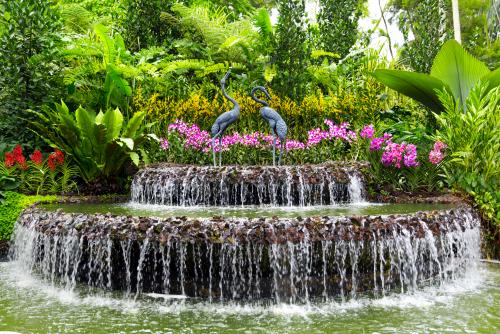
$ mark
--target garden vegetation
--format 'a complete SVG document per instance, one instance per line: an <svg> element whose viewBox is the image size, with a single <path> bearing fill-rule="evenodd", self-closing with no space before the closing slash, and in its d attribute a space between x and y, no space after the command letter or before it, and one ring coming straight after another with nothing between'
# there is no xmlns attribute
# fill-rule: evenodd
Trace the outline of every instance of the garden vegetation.
<svg viewBox="0 0 500 334"><path fill-rule="evenodd" d="M240 118L222 139L226 163L251 164L270 164L269 133L258 113L259 107L248 95L256 85L265 86L271 93L270 105L282 115L289 127L285 164L319 163L331 160L368 160L371 164L371 191L381 193L456 191L472 198L491 226L489 238L499 240L500 213L499 164L500 113L499 109L500 1L465 1L461 4L463 27L463 45L451 40L451 4L446 0L390 1L372 29L362 32L358 26L359 18L367 14L366 0L319 1L315 20L306 14L304 0L241 0L235 1L175 0L0 0L0 197L4 202L2 212L9 212L0 223L0 238L8 238L15 211L7 208L13 205L17 208L29 203L10 191L33 195L125 192L138 165L159 162L210 164L211 149L208 130L218 115L231 108L220 93L219 80L230 67L234 73L227 88L242 107ZM388 19L397 22L406 42L395 51L387 30ZM369 45L376 33L387 39L392 60L384 56Z"/></svg>

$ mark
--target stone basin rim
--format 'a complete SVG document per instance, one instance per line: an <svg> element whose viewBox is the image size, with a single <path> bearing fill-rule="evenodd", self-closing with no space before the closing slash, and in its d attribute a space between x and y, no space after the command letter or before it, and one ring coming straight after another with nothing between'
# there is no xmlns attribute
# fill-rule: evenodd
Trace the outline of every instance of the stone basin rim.
<svg viewBox="0 0 500 334"><path fill-rule="evenodd" d="M37 202L22 211L21 216L27 211L34 209L49 213L54 212L75 216L98 216L120 218L132 218L141 219L168 220L175 219L197 221L212 220L223 221L260 221L271 220L275 221L306 220L312 220L320 218L334 219L351 218L362 219L385 218L395 218L409 216L415 216L423 214L427 214L450 213L457 210L471 210L475 211L471 205L465 202L452 203L446 202L429 204L449 204L454 206L451 208L447 208L427 210L419 210L414 212L406 213L358 215L321 215L285 217L274 216L270 217L226 217L215 215L211 217L193 217L173 215L168 217L162 217L153 215L130 215L116 214L109 212L88 213L80 212L66 212L61 208L55 210L51 210L40 206L48 203ZM87 202L57 202L53 204L95 204L91 201ZM113 204L125 204L128 202L113 202ZM391 203L369 203L372 204L393 204ZM236 209L242 206L233 206ZM215 206L205 206L208 208ZM284 208L277 206L278 209ZM168 206L171 208L177 206Z"/></svg>

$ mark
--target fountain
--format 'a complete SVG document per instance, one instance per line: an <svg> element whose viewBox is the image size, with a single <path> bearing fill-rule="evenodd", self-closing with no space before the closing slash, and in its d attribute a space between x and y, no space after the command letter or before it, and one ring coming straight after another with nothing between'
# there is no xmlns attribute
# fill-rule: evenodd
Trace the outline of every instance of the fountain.
<svg viewBox="0 0 500 334"><path fill-rule="evenodd" d="M430 210L413 213L334 216L317 214L311 215L252 217L237 214L206 217L121 215L102 212L87 213L52 210L35 206L24 211L16 224L10 255L24 266L25 270L71 290L81 283L106 290L123 290L129 297L149 293L184 296L214 303L228 301L263 304L306 304L317 301L345 300L356 299L360 295L383 296L393 291L416 291L420 286L442 283L463 276L471 265L477 262L480 254L480 222L476 213L465 204L440 210ZM138 172L132 184L131 198L134 205L150 205L188 207L228 206L237 212L251 205L258 207L281 207L291 211L306 207L366 206L363 171L364 165L332 163L315 166L245 166L212 167L169 165L154 165Z"/></svg>

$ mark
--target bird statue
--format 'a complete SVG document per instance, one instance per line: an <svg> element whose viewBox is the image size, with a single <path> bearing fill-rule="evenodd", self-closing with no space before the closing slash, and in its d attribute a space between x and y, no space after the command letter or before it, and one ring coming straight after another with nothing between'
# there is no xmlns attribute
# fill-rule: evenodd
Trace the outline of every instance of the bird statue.
<svg viewBox="0 0 500 334"><path fill-rule="evenodd" d="M280 165L283 153L286 147L287 126L285 122L282 118L274 109L270 108L268 103L255 97L255 93L259 91L263 92L267 97L267 98L271 99L270 95L265 88L261 86L256 86L251 92L251 98L255 101L263 105L260 111L261 116L268 122L272 132L273 136L273 166L277 165L276 164L276 137L278 137L280 141L280 152L278 161L278 165Z"/></svg>
<svg viewBox="0 0 500 334"><path fill-rule="evenodd" d="M212 126L211 130L212 138L212 144L213 158L214 166L216 166L215 141L217 137L219 140L219 167L222 163L222 137L228 126L237 120L240 114L240 107L238 103L232 98L228 95L225 89L226 80L228 79L231 73L231 69L229 69L221 81L221 86L224 97L233 103L234 107L229 111L225 112L218 117L215 122Z"/></svg>

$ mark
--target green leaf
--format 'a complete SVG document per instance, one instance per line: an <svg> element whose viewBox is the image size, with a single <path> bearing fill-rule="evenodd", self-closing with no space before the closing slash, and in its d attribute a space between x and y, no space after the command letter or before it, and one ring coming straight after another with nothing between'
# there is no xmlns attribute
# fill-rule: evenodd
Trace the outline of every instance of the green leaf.
<svg viewBox="0 0 500 334"><path fill-rule="evenodd" d="M130 138L119 138L119 141L125 144L131 151L134 150L134 140Z"/></svg>
<svg viewBox="0 0 500 334"><path fill-rule="evenodd" d="M481 77L481 81L486 82L488 82L488 91L500 86L500 68L499 68L495 70L486 75L482 78Z"/></svg>
<svg viewBox="0 0 500 334"><path fill-rule="evenodd" d="M147 136L156 141L158 142L161 140L155 135L157 134L151 133L147 135Z"/></svg>
<svg viewBox="0 0 500 334"><path fill-rule="evenodd" d="M119 109L109 109L104 115L102 121L103 125L105 126L107 131L106 136L106 142L110 142L117 138L120 135L123 123L123 116Z"/></svg>
<svg viewBox="0 0 500 334"><path fill-rule="evenodd" d="M139 166L140 159L139 155L135 152L130 152L129 155L131 159L136 166Z"/></svg>
<svg viewBox="0 0 500 334"><path fill-rule="evenodd" d="M136 112L128 122L124 134L125 137L134 138L144 119L147 113L143 112Z"/></svg>
<svg viewBox="0 0 500 334"><path fill-rule="evenodd" d="M449 90L447 86L443 81L426 74L395 70L380 69L373 72L372 75L382 83L395 90L420 102L434 111L439 112L443 111L443 107L437 95L437 91L440 91L444 89Z"/></svg>
<svg viewBox="0 0 500 334"><path fill-rule="evenodd" d="M448 40L435 57L431 71L431 76L441 79L449 88L455 99L459 101L461 106L465 109L466 101L470 91L478 82L481 78L489 74L490 72L486 65L467 52L459 43L454 40Z"/></svg>
<svg viewBox="0 0 500 334"><path fill-rule="evenodd" d="M113 93L113 89L115 89L121 94L125 96L131 96L132 92L132 89L129 84L127 80L123 78L121 73L116 65L108 64L107 69L107 74L105 80L105 87L106 95L110 95Z"/></svg>
<svg viewBox="0 0 500 334"><path fill-rule="evenodd" d="M107 64L111 64L115 62L116 56L115 42L108 34L109 29L101 24L96 24L94 27L94 31L96 35L101 41L103 46L104 52L104 62Z"/></svg>
<svg viewBox="0 0 500 334"><path fill-rule="evenodd" d="M78 127L81 129L82 133L86 138L87 139L92 141L95 139L94 134L94 127L95 119L96 117L94 112L90 112L86 110L80 106L77 110L76 109L75 115L77 122Z"/></svg>

